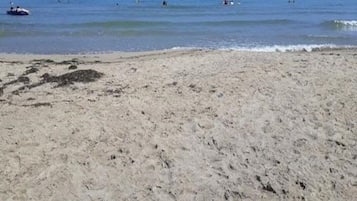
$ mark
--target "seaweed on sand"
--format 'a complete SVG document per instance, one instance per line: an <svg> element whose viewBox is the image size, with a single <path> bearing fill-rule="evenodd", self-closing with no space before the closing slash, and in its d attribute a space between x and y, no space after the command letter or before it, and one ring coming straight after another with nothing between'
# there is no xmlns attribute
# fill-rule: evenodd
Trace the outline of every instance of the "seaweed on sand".
<svg viewBox="0 0 357 201"><path fill-rule="evenodd" d="M57 87L62 87L67 86L76 82L86 83L91 82L93 82L102 77L105 74L96 71L94 70L89 69L87 70L79 70L57 76L51 75L47 73L46 73L41 76L42 80L36 83L29 85L27 85L23 86L16 90L11 93L16 94L26 89L29 89L37 87L47 83L53 83L53 82L57 83Z"/></svg>

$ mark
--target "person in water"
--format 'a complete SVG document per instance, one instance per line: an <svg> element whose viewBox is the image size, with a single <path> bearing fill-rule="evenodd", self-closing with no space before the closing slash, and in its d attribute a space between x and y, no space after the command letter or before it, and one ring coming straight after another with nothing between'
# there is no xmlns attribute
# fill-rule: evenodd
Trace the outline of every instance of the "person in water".
<svg viewBox="0 0 357 201"><path fill-rule="evenodd" d="M167 4L166 0L163 0L162 5L163 6L167 6Z"/></svg>
<svg viewBox="0 0 357 201"><path fill-rule="evenodd" d="M233 0L224 0L223 3L225 5L233 5L234 1L233 3Z"/></svg>
<svg viewBox="0 0 357 201"><path fill-rule="evenodd" d="M20 8L18 5L15 9L12 5L10 8L10 11L16 11L17 12L19 8L20 10Z"/></svg>

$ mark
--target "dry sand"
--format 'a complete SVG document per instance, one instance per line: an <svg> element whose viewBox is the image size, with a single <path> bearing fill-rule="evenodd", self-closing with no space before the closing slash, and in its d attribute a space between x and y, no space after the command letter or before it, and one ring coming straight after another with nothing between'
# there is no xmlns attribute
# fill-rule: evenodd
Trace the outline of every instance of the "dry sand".
<svg viewBox="0 0 357 201"><path fill-rule="evenodd" d="M192 200L315 200L352 201L357 199L357 53L354 49L315 52L269 53L226 51L187 50L137 53L121 53L90 55L0 55L0 200L64 201L175 200L187 201Z"/></svg>

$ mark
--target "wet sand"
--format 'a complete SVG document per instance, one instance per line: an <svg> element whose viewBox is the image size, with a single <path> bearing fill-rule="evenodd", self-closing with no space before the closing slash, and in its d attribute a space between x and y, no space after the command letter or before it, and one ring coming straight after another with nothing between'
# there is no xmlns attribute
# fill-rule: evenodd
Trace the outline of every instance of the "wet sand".
<svg viewBox="0 0 357 201"><path fill-rule="evenodd" d="M357 196L357 54L355 49L311 52L269 53L226 51L190 50L82 55L32 55L0 54L0 200L74 201L107 200L253 200L353 200Z"/></svg>

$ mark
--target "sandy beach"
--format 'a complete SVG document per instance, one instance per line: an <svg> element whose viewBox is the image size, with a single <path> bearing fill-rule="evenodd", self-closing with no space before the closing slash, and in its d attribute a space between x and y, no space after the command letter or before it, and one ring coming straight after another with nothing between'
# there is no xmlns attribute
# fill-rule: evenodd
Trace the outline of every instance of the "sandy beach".
<svg viewBox="0 0 357 201"><path fill-rule="evenodd" d="M154 200L167 201L250 200L292 200L351 201L357 198L357 52L354 48L310 52L277 52L271 53L207 50L180 50L134 53L120 53L81 55L38 55L0 54L0 201L65 201L85 201Z"/></svg>

